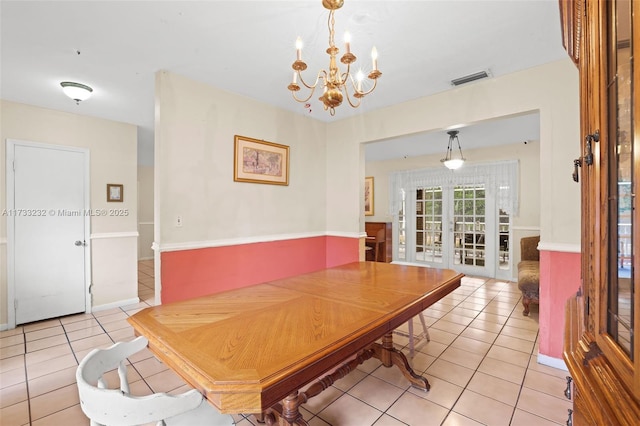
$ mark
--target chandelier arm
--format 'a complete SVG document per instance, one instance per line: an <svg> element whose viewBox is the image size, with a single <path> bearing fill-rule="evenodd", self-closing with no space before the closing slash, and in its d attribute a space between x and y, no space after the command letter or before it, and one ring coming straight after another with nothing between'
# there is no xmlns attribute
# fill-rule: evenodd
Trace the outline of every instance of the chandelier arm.
<svg viewBox="0 0 640 426"><path fill-rule="evenodd" d="M343 78L346 93L348 93L346 82L348 78L351 82L352 87L355 93L361 96L358 96L361 98L368 94L372 93L375 89L377 85L377 79L371 79L374 83L372 87L368 90L364 91L357 89L357 84L353 77L353 76L350 72L350 65L347 65L347 71L343 74Z"/></svg>
<svg viewBox="0 0 640 426"><path fill-rule="evenodd" d="M300 81L306 88L311 89L315 89L320 79L323 78L323 73L325 76L325 80L326 78L326 71L322 70L317 73L315 82L311 85L304 81L302 74L298 71L298 76Z"/></svg>
<svg viewBox="0 0 640 426"><path fill-rule="evenodd" d="M351 100L351 96L349 95L349 91L345 84L345 91L347 100L350 106L354 108L358 108L360 106L362 97L358 98L356 99L358 99L357 103L355 103Z"/></svg>
<svg viewBox="0 0 640 426"><path fill-rule="evenodd" d="M369 90L361 92L361 93L363 96L368 94L374 91L377 85L377 79L373 79L374 84L373 85Z"/></svg>
<svg viewBox="0 0 640 426"><path fill-rule="evenodd" d="M354 89L355 89L356 86L354 84L353 78L350 72L350 63L349 63L347 64L346 65L346 71L340 74L340 78L346 91L347 91L347 80L351 80L351 83Z"/></svg>
<svg viewBox="0 0 640 426"><path fill-rule="evenodd" d="M304 103L308 101L313 95L315 91L315 87L312 87L308 97L307 97L303 99L296 96L296 92L295 91L291 91L292 95L294 99L295 100L301 103Z"/></svg>

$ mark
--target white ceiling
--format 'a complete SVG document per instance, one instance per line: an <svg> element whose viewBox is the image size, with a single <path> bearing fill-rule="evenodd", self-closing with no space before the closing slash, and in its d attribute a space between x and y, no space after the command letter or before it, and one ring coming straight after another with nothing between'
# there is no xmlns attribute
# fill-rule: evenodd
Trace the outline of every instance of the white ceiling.
<svg viewBox="0 0 640 426"><path fill-rule="evenodd" d="M464 127L453 127L447 130L419 133L398 138L368 143L365 150L365 161L377 161L418 156L437 153L441 153L443 157L446 153L449 137L446 131L456 128L459 132L458 137L463 153L463 157L470 158L464 154L467 151L488 146L494 146L539 140L540 131L539 124L539 112L524 114L477 123ZM457 146L453 148L457 150Z"/></svg>
<svg viewBox="0 0 640 426"><path fill-rule="evenodd" d="M368 70L371 66L369 52L375 44L379 53L378 65L383 74L374 93L365 98L359 110L344 104L336 109L336 117L330 117L313 95L310 109L294 101L286 88L292 76L291 64L295 58L294 41L298 35L304 40L303 56L311 73L329 65L325 51L328 43L327 12L318 0L274 1L51 1L17 1L1 0L0 5L1 62L0 93L2 99L70 112L131 123L140 126L139 139L142 157L152 151L154 110L154 73L163 69L248 97L323 121L336 120L451 89L450 80L482 70L489 70L494 77L565 58L561 42L558 0L382 1L346 0L344 7L336 12L336 43L342 49L342 35L347 29L352 35L352 52L358 56L357 64ZM367 147L376 152L369 157L416 155L427 153L418 141L428 140L429 135L414 136L406 140L386 141L388 147L382 150L380 142ZM62 94L60 81L77 81L94 87L94 96L78 105ZM523 127L507 120L504 127L494 126L489 141L537 139L523 132ZM471 129L465 128L459 134L464 147L469 145ZM512 118L522 125L538 120L536 115L528 118ZM437 135L439 149L448 139L444 130Z"/></svg>

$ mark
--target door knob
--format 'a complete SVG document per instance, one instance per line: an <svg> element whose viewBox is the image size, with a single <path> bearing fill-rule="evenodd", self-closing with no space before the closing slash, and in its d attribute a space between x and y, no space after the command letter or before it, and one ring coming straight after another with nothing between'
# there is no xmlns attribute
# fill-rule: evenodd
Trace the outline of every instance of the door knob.
<svg viewBox="0 0 640 426"><path fill-rule="evenodd" d="M74 242L75 246L81 246L85 245L83 241L79 240L78 240Z"/></svg>

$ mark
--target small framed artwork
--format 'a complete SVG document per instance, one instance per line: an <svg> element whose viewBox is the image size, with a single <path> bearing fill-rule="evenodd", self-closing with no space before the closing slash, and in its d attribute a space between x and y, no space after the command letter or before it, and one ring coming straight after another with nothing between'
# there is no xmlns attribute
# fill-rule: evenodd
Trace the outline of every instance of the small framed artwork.
<svg viewBox="0 0 640 426"><path fill-rule="evenodd" d="M365 177L364 206L365 216L374 216L374 177Z"/></svg>
<svg viewBox="0 0 640 426"><path fill-rule="evenodd" d="M123 202L123 185L121 184L107 184L107 202Z"/></svg>
<svg viewBox="0 0 640 426"><path fill-rule="evenodd" d="M237 135L235 136L234 159L234 181L280 185L289 185L289 146L264 141Z"/></svg>

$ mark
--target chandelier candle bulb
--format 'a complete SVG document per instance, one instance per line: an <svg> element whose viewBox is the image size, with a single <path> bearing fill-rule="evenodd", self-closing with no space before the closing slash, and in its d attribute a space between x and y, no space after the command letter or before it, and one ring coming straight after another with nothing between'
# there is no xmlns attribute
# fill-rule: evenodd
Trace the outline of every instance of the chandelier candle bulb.
<svg viewBox="0 0 640 426"><path fill-rule="evenodd" d="M376 48L375 45L372 49L371 54L373 66L373 70L376 71L377 69L377 65L378 53Z"/></svg>
<svg viewBox="0 0 640 426"><path fill-rule="evenodd" d="M347 54L350 53L351 53L350 48L351 37L349 32L345 32L344 38L345 44L345 50Z"/></svg>
<svg viewBox="0 0 640 426"><path fill-rule="evenodd" d="M364 78L364 75L362 71L358 71L356 78L357 80L357 91L360 92L362 91L362 82Z"/></svg>
<svg viewBox="0 0 640 426"><path fill-rule="evenodd" d="M296 45L297 56L297 60L301 60L301 52L303 45L302 41L300 37L297 37L295 47Z"/></svg>

